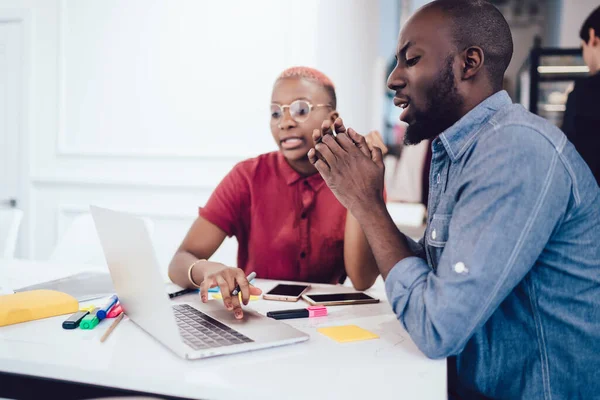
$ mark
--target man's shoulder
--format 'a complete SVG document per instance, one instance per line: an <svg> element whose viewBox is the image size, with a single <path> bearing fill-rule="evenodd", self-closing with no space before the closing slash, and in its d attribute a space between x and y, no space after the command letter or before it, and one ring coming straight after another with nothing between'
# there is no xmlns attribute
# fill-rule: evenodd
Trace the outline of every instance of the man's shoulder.
<svg viewBox="0 0 600 400"><path fill-rule="evenodd" d="M532 113L519 104L511 104L498 111L488 122L488 129L485 130L480 140L497 149L507 147L515 150L515 153L529 152L535 150L536 155L542 152L560 152L567 142L566 136L559 128L545 119Z"/></svg>

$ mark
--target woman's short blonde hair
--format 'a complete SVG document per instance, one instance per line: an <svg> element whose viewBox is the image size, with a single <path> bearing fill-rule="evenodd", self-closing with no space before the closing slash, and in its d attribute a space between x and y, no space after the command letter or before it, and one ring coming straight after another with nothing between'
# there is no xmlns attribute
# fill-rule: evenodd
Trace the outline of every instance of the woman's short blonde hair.
<svg viewBox="0 0 600 400"><path fill-rule="evenodd" d="M296 67L291 67L285 70L278 76L277 80L292 78L300 78L314 81L320 85L326 90L330 97L332 109L336 109L337 98L336 97L335 88L330 78L320 71L313 68L302 66L294 66Z"/></svg>

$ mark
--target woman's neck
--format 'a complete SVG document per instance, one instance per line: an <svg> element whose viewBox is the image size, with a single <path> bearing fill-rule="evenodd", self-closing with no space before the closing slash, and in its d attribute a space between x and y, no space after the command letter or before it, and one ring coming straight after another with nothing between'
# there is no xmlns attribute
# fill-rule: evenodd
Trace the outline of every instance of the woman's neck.
<svg viewBox="0 0 600 400"><path fill-rule="evenodd" d="M318 172L316 168L310 162L307 157L305 159L290 161L292 160L285 159L289 166L304 177L312 175Z"/></svg>

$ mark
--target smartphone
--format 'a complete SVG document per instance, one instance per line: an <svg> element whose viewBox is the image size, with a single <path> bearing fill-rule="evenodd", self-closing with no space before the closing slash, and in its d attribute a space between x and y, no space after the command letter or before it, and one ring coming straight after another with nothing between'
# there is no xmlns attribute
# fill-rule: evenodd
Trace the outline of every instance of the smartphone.
<svg viewBox="0 0 600 400"><path fill-rule="evenodd" d="M302 296L310 305L321 305L325 306L340 305L361 304L378 303L379 299L374 298L362 292L354 292L350 293L321 294L306 294Z"/></svg>
<svg viewBox="0 0 600 400"><path fill-rule="evenodd" d="M263 295L263 298L267 300L274 300L295 302L299 300L302 295L310 288L310 285L283 284L282 284L279 284Z"/></svg>

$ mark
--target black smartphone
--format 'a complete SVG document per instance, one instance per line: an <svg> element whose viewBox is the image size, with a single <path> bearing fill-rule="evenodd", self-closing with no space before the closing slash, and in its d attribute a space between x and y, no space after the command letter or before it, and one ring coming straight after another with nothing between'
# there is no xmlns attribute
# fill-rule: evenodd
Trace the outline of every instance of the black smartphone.
<svg viewBox="0 0 600 400"><path fill-rule="evenodd" d="M361 304L378 303L379 299L374 298L362 292L354 292L350 293L317 294L306 294L302 296L310 305L323 305L325 306L338 305Z"/></svg>

